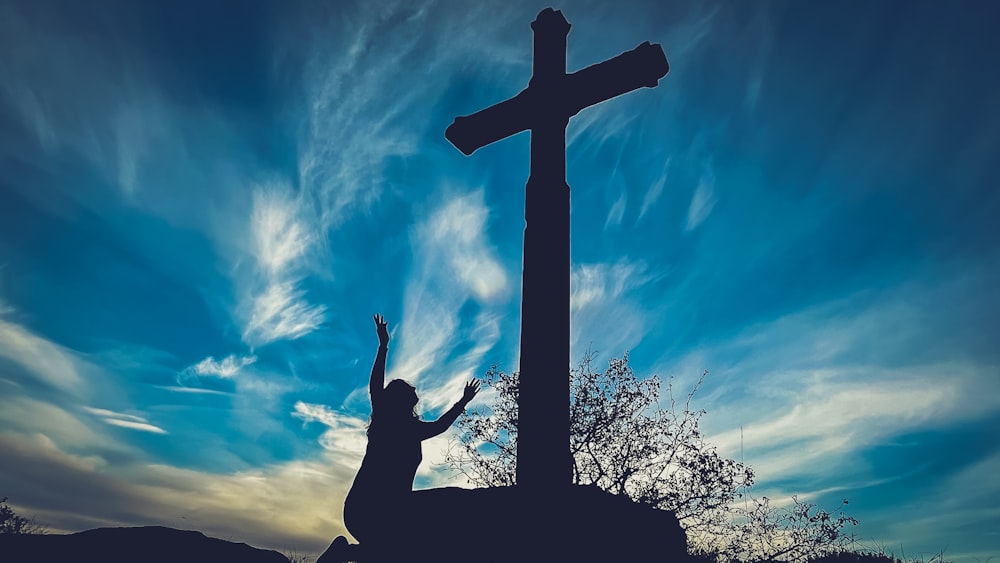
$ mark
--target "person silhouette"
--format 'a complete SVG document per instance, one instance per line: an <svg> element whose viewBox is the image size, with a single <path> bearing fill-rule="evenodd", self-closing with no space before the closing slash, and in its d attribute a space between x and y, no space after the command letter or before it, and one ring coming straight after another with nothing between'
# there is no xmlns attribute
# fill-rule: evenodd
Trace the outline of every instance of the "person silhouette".
<svg viewBox="0 0 1000 563"><path fill-rule="evenodd" d="M467 383L462 396L451 408L435 421L423 421L417 416L415 408L419 400L415 388L401 379L395 379L384 385L386 356L388 351L389 337L386 321L380 313L373 316L379 340L379 347L371 372L369 386L372 411L367 433L368 443L361 465L344 503L344 523L352 535L360 542L375 540L382 542L390 538L398 539L401 530L414 530L414 521L433 509L427 501L434 501L432 496L415 494L412 488L416 470L422 459L421 442L444 432L455 422L478 392L480 385L475 379Z"/></svg>

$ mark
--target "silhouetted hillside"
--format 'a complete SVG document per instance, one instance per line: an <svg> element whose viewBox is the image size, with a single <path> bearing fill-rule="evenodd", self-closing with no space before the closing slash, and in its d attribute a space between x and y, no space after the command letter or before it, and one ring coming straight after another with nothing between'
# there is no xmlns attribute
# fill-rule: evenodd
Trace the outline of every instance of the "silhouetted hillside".
<svg viewBox="0 0 1000 563"><path fill-rule="evenodd" d="M157 526L123 528L101 528L70 534L24 535L0 535L0 561L7 563L65 563L88 562L113 563L223 563L228 562L251 563L288 563L288 559L278 552L255 548L244 543L236 543L208 537L198 531L186 531Z"/></svg>
<svg viewBox="0 0 1000 563"><path fill-rule="evenodd" d="M884 554L853 552L844 552L840 553L827 555L810 560L810 563L903 563L903 561Z"/></svg>
<svg viewBox="0 0 1000 563"><path fill-rule="evenodd" d="M594 486L573 486L559 506L553 506L514 487L475 489L462 494L467 506L447 522L422 521L418 516L408 519L406 529L393 532L393 540L379 544L345 545L330 549L316 563L332 563L348 561L377 562L452 562L577 561L581 562L644 561L651 560L677 562L687 560L686 536L674 513L635 503L626 497L613 495Z"/></svg>

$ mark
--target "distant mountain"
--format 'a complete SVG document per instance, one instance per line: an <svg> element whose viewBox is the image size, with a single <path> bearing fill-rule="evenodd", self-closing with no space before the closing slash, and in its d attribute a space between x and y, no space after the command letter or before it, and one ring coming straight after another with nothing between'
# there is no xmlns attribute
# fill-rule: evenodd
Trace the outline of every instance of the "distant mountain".
<svg viewBox="0 0 1000 563"><path fill-rule="evenodd" d="M70 534L22 535L0 535L0 561L7 563L67 563L86 562L109 563L225 563L229 562L250 563L290 563L286 557L275 551L255 548L244 543L236 543L209 537L197 531L187 531L158 526L143 527L101 528Z"/></svg>

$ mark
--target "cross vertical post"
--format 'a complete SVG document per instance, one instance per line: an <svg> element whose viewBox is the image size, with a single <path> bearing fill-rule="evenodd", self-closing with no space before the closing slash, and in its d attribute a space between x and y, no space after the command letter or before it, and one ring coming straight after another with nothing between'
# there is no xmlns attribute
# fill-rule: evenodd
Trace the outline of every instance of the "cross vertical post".
<svg viewBox="0 0 1000 563"><path fill-rule="evenodd" d="M565 178L565 130L569 117L556 109L558 92L565 78L566 60L566 41L570 26L561 13L551 10L542 11L532 25L534 36L533 74L529 85L554 95L549 100L540 100L530 134L530 173L526 188L521 321L517 460L516 481L521 488L547 493L569 486L572 477L569 447L569 387L568 383L570 330L570 190Z"/></svg>
<svg viewBox="0 0 1000 563"><path fill-rule="evenodd" d="M531 25L534 33L533 73L527 88L514 97L468 116L460 116L446 129L445 137L467 156L484 145L530 129L530 172L526 187L523 261L516 484L528 494L550 499L567 490L572 481L572 459L569 447L570 289L570 191L566 180L565 131L569 119L583 109L641 87L654 87L670 69L661 46L646 42L616 57L571 74L566 74L566 41L570 26L560 11L545 8Z"/></svg>

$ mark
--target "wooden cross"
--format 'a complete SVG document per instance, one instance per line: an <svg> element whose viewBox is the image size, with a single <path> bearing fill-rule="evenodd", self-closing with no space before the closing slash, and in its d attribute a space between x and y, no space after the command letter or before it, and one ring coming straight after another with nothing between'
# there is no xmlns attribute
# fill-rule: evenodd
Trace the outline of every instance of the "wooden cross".
<svg viewBox="0 0 1000 563"><path fill-rule="evenodd" d="M653 87L668 73L669 65L660 45L647 42L616 57L571 74L566 73L566 38L571 27L560 11L545 8L531 25L534 33L533 75L527 88L514 97L468 116L459 117L446 129L445 137L467 156L479 148L530 128L530 173L526 189L522 284L521 335L516 481L520 489L549 493L567 488L572 482L572 460L569 449L569 387L568 382L570 334L570 196L565 174L565 131L569 118L585 108L642 87Z"/></svg>

